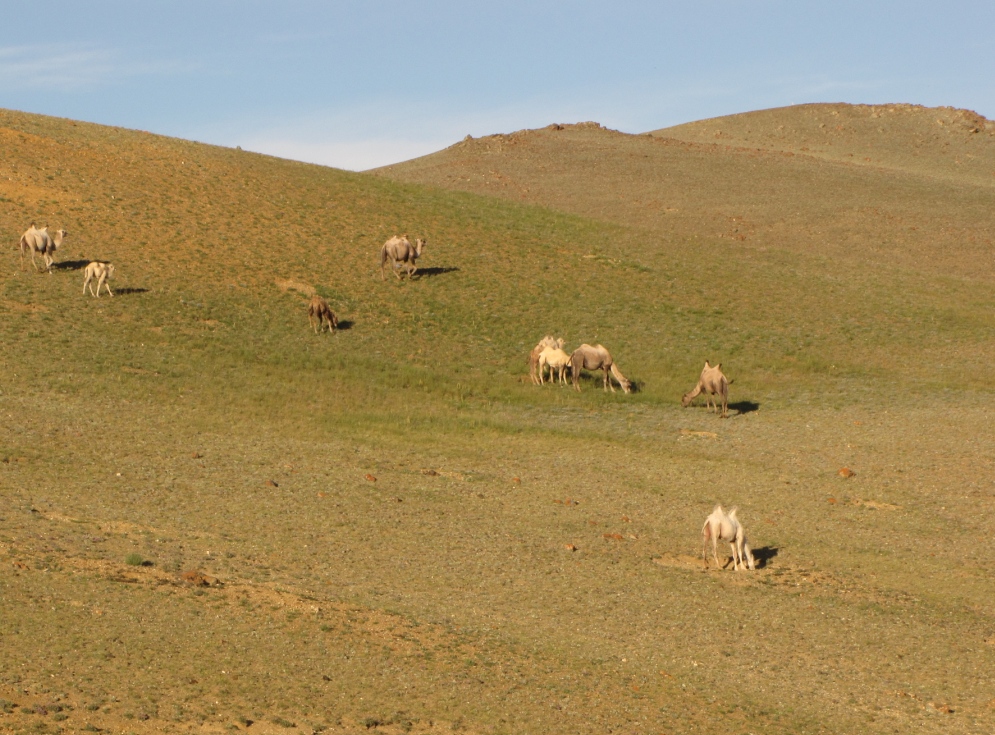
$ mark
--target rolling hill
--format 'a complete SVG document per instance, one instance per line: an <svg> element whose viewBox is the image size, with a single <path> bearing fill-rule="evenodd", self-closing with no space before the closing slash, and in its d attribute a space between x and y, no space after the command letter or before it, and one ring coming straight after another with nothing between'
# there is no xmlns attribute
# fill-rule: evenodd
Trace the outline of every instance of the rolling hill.
<svg viewBox="0 0 995 735"><path fill-rule="evenodd" d="M815 105L739 115L633 136L585 123L466 140L425 158L360 175L132 131L0 110L0 237L12 246L31 221L70 231L52 274L35 273L9 247L0 271L0 484L4 505L0 512L0 731L511 733L606 732L859 732L983 733L993 725L991 582L985 545L995 447L988 417L993 409L992 123L961 110ZM638 392L603 393L597 376L584 376L580 390L530 384L524 358L543 334L607 345ZM738 506L761 565L752 574L703 569L700 525L716 502ZM679 402L708 358L734 378L730 420ZM429 239L418 278L381 281L376 254L384 239L400 232ZM94 258L115 262L114 298L81 295L83 265ZM312 291L327 297L344 328L332 336L311 333L303 307Z"/></svg>

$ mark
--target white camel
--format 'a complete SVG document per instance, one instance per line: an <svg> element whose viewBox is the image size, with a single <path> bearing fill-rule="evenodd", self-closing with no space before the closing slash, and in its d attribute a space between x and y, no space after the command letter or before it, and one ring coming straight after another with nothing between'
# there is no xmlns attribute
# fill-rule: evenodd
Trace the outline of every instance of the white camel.
<svg viewBox="0 0 995 735"><path fill-rule="evenodd" d="M626 394L631 393L631 382L623 375L615 364L611 355L606 348L599 344L594 346L585 343L572 353L571 357L572 381L576 390L580 391L579 379L582 369L592 370L604 370L604 390L615 391L609 376L613 376Z"/></svg>
<svg viewBox="0 0 995 735"><path fill-rule="evenodd" d="M538 368L540 384L544 384L544 376L545 368L548 367L550 372L550 381L555 382L554 374L558 371L560 383L566 385L566 369L571 365L571 356L562 349L558 347L547 347L539 354Z"/></svg>
<svg viewBox="0 0 995 735"><path fill-rule="evenodd" d="M755 569L755 563L752 551L746 537L744 528L737 518L737 508L733 508L727 513L723 511L721 505L717 505L712 512L706 519L702 529L703 545L703 559L708 569L706 550L707 543L711 541L716 566L721 567L717 557L716 548L719 541L729 542L733 553L734 570L738 571L742 568Z"/></svg>
<svg viewBox="0 0 995 735"><path fill-rule="evenodd" d="M19 242L21 257L21 267L24 268L24 252L30 252L33 267L38 270L37 264L35 260L35 252L43 256L46 265L46 269L51 275L51 268L54 261L53 255L68 234L65 230L61 229L51 236L47 230L47 226L37 229L34 222L22 235Z"/></svg>
<svg viewBox="0 0 995 735"><path fill-rule="evenodd" d="M728 387L730 382L721 371L721 363L712 367L707 359L695 388L682 397L682 406L687 407L696 396L703 392L706 394L706 407L717 412L719 406L718 400L712 397L717 395L722 401L721 418L728 418Z"/></svg>
<svg viewBox="0 0 995 735"><path fill-rule="evenodd" d="M400 237L395 236L386 241L380 252L380 263L382 280L385 280L385 265L390 260L394 274L400 280L399 268L403 265L410 279L417 270L416 259L421 256L423 249L427 242L425 239L416 239L416 243L412 245L406 234Z"/></svg>
<svg viewBox="0 0 995 735"><path fill-rule="evenodd" d="M530 353L528 361L531 379L534 384L541 384L537 371L539 361L539 357L543 350L549 347L562 349L566 343L562 338L555 338L550 335L545 335L539 342Z"/></svg>
<svg viewBox="0 0 995 735"><path fill-rule="evenodd" d="M85 267L84 276L83 293L86 294L88 285L91 295L99 297L102 287L105 287L110 297L114 295L111 290L108 281L112 278L114 271L114 265L108 262L92 261ZM92 283L93 279L97 281L97 287L96 294L94 294Z"/></svg>

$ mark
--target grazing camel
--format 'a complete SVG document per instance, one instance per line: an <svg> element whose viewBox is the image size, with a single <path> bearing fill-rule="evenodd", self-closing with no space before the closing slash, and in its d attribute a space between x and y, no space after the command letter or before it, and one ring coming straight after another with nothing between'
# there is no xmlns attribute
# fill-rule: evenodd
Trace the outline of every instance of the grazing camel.
<svg viewBox="0 0 995 735"><path fill-rule="evenodd" d="M728 387L730 382L721 371L721 363L713 366L706 360L698 382L695 388L682 397L682 406L687 407L696 396L703 392L706 392L706 406L716 411L718 410L718 400L713 398L713 396L721 397L722 405L721 418L728 418Z"/></svg>
<svg viewBox="0 0 995 735"><path fill-rule="evenodd" d="M43 256L46 266L46 270L51 274L51 268L54 261L53 255L68 234L65 230L59 229L53 237L47 230L47 226L37 229L34 222L22 235L19 242L21 257L21 267L24 268L24 252L30 252L33 267L38 270L37 264L35 260L35 252Z"/></svg>
<svg viewBox="0 0 995 735"><path fill-rule="evenodd" d="M338 321L336 316L329 306L326 300L315 293L311 299L307 309L309 321L316 334L323 330L326 322L330 333L334 333L338 325Z"/></svg>
<svg viewBox="0 0 995 735"><path fill-rule="evenodd" d="M113 277L114 269L114 265L108 262L96 261L92 261L85 268L84 275L83 294L85 295L88 285L91 295L99 297L101 291L101 287L105 287L108 293L112 296L114 295L111 290L108 281ZM94 294L92 283L93 279L97 281L97 287L96 294Z"/></svg>
<svg viewBox="0 0 995 735"><path fill-rule="evenodd" d="M540 341L531 351L528 361L531 379L534 384L542 384L537 374L537 370L539 363L539 357L543 350L549 347L562 349L566 342L561 338L555 338L550 335L546 335Z"/></svg>
<svg viewBox="0 0 995 735"><path fill-rule="evenodd" d="M380 253L380 263L382 280L385 280L385 268L387 261L391 261L394 274L400 280L399 270L402 264L410 279L417 269L416 262L417 258L421 256L423 248L427 244L427 240L419 238L413 246L405 235L399 237L395 236L389 239L382 247Z"/></svg>
<svg viewBox="0 0 995 735"><path fill-rule="evenodd" d="M539 354L538 368L540 384L544 384L544 375L545 369L548 365L550 372L550 381L555 383L554 373L558 370L559 376L559 383L566 385L566 369L571 365L571 356L562 349L558 347L547 347Z"/></svg>
<svg viewBox="0 0 995 735"><path fill-rule="evenodd" d="M595 346L583 343L571 356L572 381L576 390L580 391L579 379L582 369L604 371L604 390L611 388L612 393L616 391L611 383L609 375L613 376L626 394L631 393L631 383L620 371L615 364L611 355L606 348L599 344Z"/></svg>
<svg viewBox="0 0 995 735"><path fill-rule="evenodd" d="M702 529L703 545L703 558L706 568L708 568L706 551L708 540L712 543L713 557L717 566L722 567L719 563L716 552L717 542L722 541L729 542L733 553L734 570L738 571L742 568L755 569L755 563L751 548L747 540L744 528L737 518L737 508L732 508L728 513L724 512L721 506L717 505L712 512L706 519Z"/></svg>

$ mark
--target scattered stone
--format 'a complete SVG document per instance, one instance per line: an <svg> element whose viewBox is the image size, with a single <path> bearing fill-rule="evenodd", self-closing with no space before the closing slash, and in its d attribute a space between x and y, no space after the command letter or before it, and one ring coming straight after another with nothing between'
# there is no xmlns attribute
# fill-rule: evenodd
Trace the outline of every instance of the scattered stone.
<svg viewBox="0 0 995 735"><path fill-rule="evenodd" d="M847 467L842 467L838 472L839 475L844 478L850 478L856 475L854 471Z"/></svg>
<svg viewBox="0 0 995 735"><path fill-rule="evenodd" d="M371 474L365 474L365 479L371 482L376 482L377 478Z"/></svg>
<svg viewBox="0 0 995 735"><path fill-rule="evenodd" d="M271 479L270 479L266 481L266 485L274 488L279 487L278 483Z"/></svg>
<svg viewBox="0 0 995 735"><path fill-rule="evenodd" d="M439 474L436 470L432 469L422 469L421 471L423 475L430 476L438 476Z"/></svg>
<svg viewBox="0 0 995 735"><path fill-rule="evenodd" d="M204 456L200 453L195 451L190 456L194 459L199 459L203 457Z"/></svg>
<svg viewBox="0 0 995 735"><path fill-rule="evenodd" d="M184 572L180 576L182 581L193 586L204 587L217 586L221 586L221 582L218 578L208 575L199 570L189 570Z"/></svg>
<svg viewBox="0 0 995 735"><path fill-rule="evenodd" d="M622 540L625 538L621 534L615 533L604 533L603 538L607 539L618 540Z"/></svg>
<svg viewBox="0 0 995 735"><path fill-rule="evenodd" d="M567 550L572 552L577 551L577 547L575 545L571 544L565 544L566 551Z"/></svg>

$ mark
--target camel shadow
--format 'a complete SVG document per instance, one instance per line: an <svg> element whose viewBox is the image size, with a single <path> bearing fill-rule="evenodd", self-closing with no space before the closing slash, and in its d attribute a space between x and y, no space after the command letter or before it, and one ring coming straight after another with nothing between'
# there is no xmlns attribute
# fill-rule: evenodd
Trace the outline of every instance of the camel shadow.
<svg viewBox="0 0 995 735"><path fill-rule="evenodd" d="M759 569L765 568L770 560L777 556L779 550L775 547L766 546L752 550L756 567Z"/></svg>
<svg viewBox="0 0 995 735"><path fill-rule="evenodd" d="M52 264L52 270L79 270L85 268L91 261L83 259L85 260L77 260L57 262Z"/></svg>
<svg viewBox="0 0 995 735"><path fill-rule="evenodd" d="M337 331L343 331L348 330L352 328L355 322L348 320L340 320L337 325Z"/></svg>
<svg viewBox="0 0 995 735"><path fill-rule="evenodd" d="M739 415L757 411L760 407L759 403L751 401L741 401L729 404L728 408L736 411Z"/></svg>
<svg viewBox="0 0 995 735"><path fill-rule="evenodd" d="M419 277L431 277L461 270L457 267L429 267L427 268L419 268L416 274Z"/></svg>
<svg viewBox="0 0 995 735"><path fill-rule="evenodd" d="M149 291L145 288L139 288L128 287L114 290L114 295L130 295L146 293Z"/></svg>

